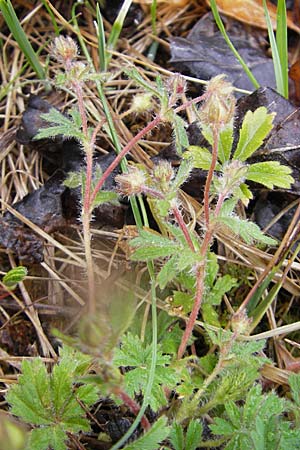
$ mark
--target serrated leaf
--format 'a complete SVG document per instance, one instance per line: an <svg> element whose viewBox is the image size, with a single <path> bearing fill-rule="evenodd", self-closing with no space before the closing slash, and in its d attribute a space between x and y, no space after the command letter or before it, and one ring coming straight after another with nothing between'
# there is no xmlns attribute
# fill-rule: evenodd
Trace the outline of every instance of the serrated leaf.
<svg viewBox="0 0 300 450"><path fill-rule="evenodd" d="M241 237L247 244L251 244L256 241L269 245L276 245L276 240L265 235L263 233L260 229L255 223L245 220L243 220L238 217L231 217L219 216L218 221L222 223L228 227L235 234Z"/></svg>
<svg viewBox="0 0 300 450"><path fill-rule="evenodd" d="M55 425L52 427L38 428L31 431L28 444L27 446L27 450L39 449L40 450L47 450L50 448L54 450L67 450L66 440L68 439L66 434L60 425Z"/></svg>
<svg viewBox="0 0 300 450"><path fill-rule="evenodd" d="M224 164L228 161L229 161L233 142L233 124L231 120L231 123L227 125L224 129L222 129L219 136L218 149L218 158L221 163Z"/></svg>
<svg viewBox="0 0 300 450"><path fill-rule="evenodd" d="M202 315L204 322L210 325L217 326L215 327L220 327L219 316L217 312L212 305L208 303L204 303L202 306Z"/></svg>
<svg viewBox="0 0 300 450"><path fill-rule="evenodd" d="M289 189L294 181L293 177L291 176L292 170L288 166L282 165L277 161L266 161L268 162L263 162L251 164L248 168L246 179L262 184L270 189L274 189L274 186Z"/></svg>
<svg viewBox="0 0 300 450"><path fill-rule="evenodd" d="M2 278L2 282L5 286L7 288L12 290L16 287L19 282L23 281L27 274L27 268L23 266L19 266L14 268L7 272L5 276Z"/></svg>
<svg viewBox="0 0 300 450"><path fill-rule="evenodd" d="M170 435L170 441L175 450L186 450L185 447L185 442L183 429L181 425L175 422L172 427L172 429Z"/></svg>
<svg viewBox="0 0 300 450"><path fill-rule="evenodd" d="M38 133L34 136L34 140L36 140L53 137L60 135L67 137L72 137L76 138L80 141L84 140L84 136L81 130L74 121L69 118L54 108L51 108L49 112L41 114L41 118L50 124L55 124L39 129Z"/></svg>
<svg viewBox="0 0 300 450"><path fill-rule="evenodd" d="M245 206L247 207L249 203L249 199L250 201L253 197L253 195L247 184L243 183L241 183L239 187L234 191L234 197L240 199Z"/></svg>
<svg viewBox="0 0 300 450"><path fill-rule="evenodd" d="M127 333L122 340L121 348L116 349L113 361L115 365L122 366L127 366L133 369L126 372L124 376L125 382L125 388L129 395L134 397L134 395L144 391L148 381L148 375L151 365L152 353L152 345L145 345L137 336L133 336L131 333ZM151 407L155 412L162 406L167 404L167 400L164 393L163 386L173 388L179 380L179 376L176 372L170 365L170 356L162 354L159 347L157 354L156 368L155 372L152 392L150 402Z"/></svg>
<svg viewBox="0 0 300 450"><path fill-rule="evenodd" d="M17 384L11 387L6 397L11 406L11 412L28 423L42 426L30 432L30 449L35 448L48 450L48 448L59 449L66 448L64 442L67 438L66 432L90 431L90 425L85 415L85 411L77 400L78 397L89 405L98 398L95 387L91 385L76 386L78 381L77 376L85 373L91 362L91 358L65 345L60 351L60 362L54 366L52 373L48 373L45 364L38 358L31 361L22 361L22 373Z"/></svg>
<svg viewBox="0 0 300 450"><path fill-rule="evenodd" d="M202 436L203 428L202 424L198 421L194 419L190 421L186 434L186 437L185 450L196 450L198 446Z"/></svg>
<svg viewBox="0 0 300 450"><path fill-rule="evenodd" d="M31 363L25 360L22 364L22 370L23 374L19 377L19 382L11 387L6 397L7 402L11 405L11 412L15 415L21 417L25 422L37 425L46 425L51 423L51 416L49 416L50 402L50 385L48 375L44 363L39 359L34 359Z"/></svg>
<svg viewBox="0 0 300 450"><path fill-rule="evenodd" d="M67 187L71 189L81 186L82 182L82 172L69 172L67 177L64 181L63 184Z"/></svg>
<svg viewBox="0 0 300 450"><path fill-rule="evenodd" d="M210 425L209 426L210 430L215 434L218 435L231 436L234 432L235 430L231 423L221 418L217 417L216 417L214 421L214 424Z"/></svg>
<svg viewBox="0 0 300 450"><path fill-rule="evenodd" d="M299 405L300 407L300 374L291 374L288 379L289 384L291 388L291 391L293 399L298 407Z"/></svg>
<svg viewBox="0 0 300 450"><path fill-rule="evenodd" d="M173 299L172 306L177 307L182 307L183 311L185 314L189 313L192 309L194 302L194 296L195 295L184 292L178 291L174 291L173 294Z"/></svg>
<svg viewBox="0 0 300 450"><path fill-rule="evenodd" d="M150 430L148 431L134 442L125 447L124 450L155 450L161 448L160 443L167 438L170 432L170 428L167 425L167 418L163 416L158 419L152 426Z"/></svg>
<svg viewBox="0 0 300 450"><path fill-rule="evenodd" d="M176 114L174 114L173 127L175 135L175 144L177 152L180 156L182 154L182 150L188 147L189 146L189 142L187 133L185 127L186 126L185 122L181 117Z"/></svg>
<svg viewBox="0 0 300 450"><path fill-rule="evenodd" d="M273 127L273 121L275 114L269 114L265 107L260 107L253 112L249 111L248 110L244 118L242 126L240 130L238 144L233 156L234 159L239 159L240 161L244 161L248 159L256 150L260 148L264 140L267 136Z"/></svg>
<svg viewBox="0 0 300 450"><path fill-rule="evenodd" d="M237 429L239 428L241 421L241 412L240 410L233 401L230 400L225 403L225 409L228 416L233 426Z"/></svg>
<svg viewBox="0 0 300 450"><path fill-rule="evenodd" d="M165 263L157 276L157 281L160 288L160 289L164 289L169 282L174 279L177 273L178 273L177 264L176 266L177 255L176 255L174 256L173 256Z"/></svg>
<svg viewBox="0 0 300 450"><path fill-rule="evenodd" d="M160 235L160 234L149 232L151 231L141 230L138 237L133 239L130 243L131 247L141 247L135 250L131 256L131 260L138 260L145 261L157 258L171 256L181 250L181 248L178 243Z"/></svg>
<svg viewBox="0 0 300 450"><path fill-rule="evenodd" d="M229 275L227 274L222 277L218 278L215 284L211 290L210 290L209 294L205 299L205 301L212 305L219 305L225 293L229 292L233 287L237 286L237 280Z"/></svg>
<svg viewBox="0 0 300 450"><path fill-rule="evenodd" d="M182 160L182 161L177 172L175 179L172 184L172 191L177 191L180 187L182 185L186 182L188 178L193 167L193 163L192 159L186 158ZM187 152L183 153L186 154L186 153Z"/></svg>
<svg viewBox="0 0 300 450"><path fill-rule="evenodd" d="M95 208L98 206L99 206L104 203L108 203L112 202L116 203L118 199L118 195L116 192L112 191L107 191L101 190L97 192L95 199L93 202L93 208Z"/></svg>
<svg viewBox="0 0 300 450"><path fill-rule="evenodd" d="M207 148L203 147L195 146L194 145L188 147L187 151L183 153L183 158L191 158L193 162L193 166L196 168L205 170L209 170L212 161L212 157L211 153Z"/></svg>

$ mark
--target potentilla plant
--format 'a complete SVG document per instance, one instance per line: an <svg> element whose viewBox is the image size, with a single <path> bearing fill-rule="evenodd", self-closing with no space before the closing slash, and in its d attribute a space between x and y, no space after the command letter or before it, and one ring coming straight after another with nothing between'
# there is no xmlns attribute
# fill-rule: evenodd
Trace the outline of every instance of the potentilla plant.
<svg viewBox="0 0 300 450"><path fill-rule="evenodd" d="M236 205L240 201L247 205L252 195L246 180L254 181L271 189L275 186L288 189L293 181L290 168L275 161L250 164L246 161L262 144L273 126L274 114L269 114L263 106L253 112L247 111L239 135L237 146L233 150L233 127L235 108L235 102L232 85L224 79L224 75L219 75L210 81L202 98L196 99L194 103L204 100L198 111L199 122L203 135L211 146L211 150L202 147L190 146L183 154L181 164L176 174L168 162L161 160L149 175L143 168L133 167L128 174L124 174L117 177L120 192L128 196L143 193L152 200L159 224L163 223L164 233L158 234L149 230L141 230L138 238L132 239L131 244L134 249L131 259L144 261L160 258L164 258L157 279L159 286L163 288L178 275L188 271L193 274L195 284L193 305L178 352L178 358L182 358L196 321L206 289L206 276L209 270L210 260L210 249L215 233L221 228L229 229L234 235L239 236L248 243L260 242L270 246L276 243L273 239L264 235L256 224L250 221L241 219L235 212ZM180 186L188 179L190 172L193 168L200 168L208 171L204 191L203 205L204 209L204 228L202 237L190 231L183 220L178 192ZM174 129L177 142L182 143L186 138L183 120L176 115L183 107L176 107L171 114L169 109L162 114L175 124ZM134 78L140 82L139 78L134 72ZM161 98L168 95L166 89ZM159 83L160 95L163 88Z"/></svg>
<svg viewBox="0 0 300 450"><path fill-rule="evenodd" d="M127 75L146 90L146 108L151 102L150 95L158 100L160 107L159 113L123 148L103 174L93 177L93 155L97 134L104 123L100 123L93 129L88 126L88 118L84 100L84 83L97 77L89 68L77 59L78 53L76 43L69 37L55 38L51 54L62 64L64 71L57 76L57 84L68 87L77 96L78 108L70 109L68 117L53 109L42 116L49 126L40 130L36 139L60 135L77 138L81 143L86 156L86 167L84 173L72 175L68 182L70 187L82 186L82 219L89 291L89 313L95 311L95 284L92 255L90 226L93 209L101 203L116 200L117 192L102 191L106 179L137 142L159 125L170 123L173 127L176 149L183 159L176 173L168 162L162 160L150 172L139 165L129 167L128 172L118 176L116 180L121 194L130 197L141 194L145 194L151 203L151 209L162 231L161 235L145 229L140 231L138 238L132 240L133 260L150 261L163 257L163 263L157 277L158 284L162 288L181 272L190 271L194 276L195 281L194 302L178 352L178 358L183 356L200 309L204 294L206 274L208 270L210 249L216 230L227 228L250 244L255 241L270 245L276 244L274 240L264 235L256 224L239 218L235 213L235 207L240 200L247 205L252 195L246 180L255 181L269 188L278 187L289 188L293 181L290 168L275 161L250 164L246 162L261 145L272 128L274 115L268 113L264 107L246 113L239 135L237 146L233 150L233 126L235 110L235 100L232 86L221 74L209 82L203 95L178 106L178 101L185 89L185 80L176 73L165 85L158 76L154 85L143 78L136 68L126 71ZM200 168L208 171L204 191L204 229L201 237L187 227L182 215L182 207L178 193L180 187L188 178L192 168ZM185 122L179 112L203 102L197 112L202 132L212 149L189 145Z"/></svg>

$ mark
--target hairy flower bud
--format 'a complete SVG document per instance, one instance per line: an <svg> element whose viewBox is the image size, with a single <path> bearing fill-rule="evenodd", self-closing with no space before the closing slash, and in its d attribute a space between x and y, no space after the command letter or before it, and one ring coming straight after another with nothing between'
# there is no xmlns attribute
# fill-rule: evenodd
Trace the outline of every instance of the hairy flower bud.
<svg viewBox="0 0 300 450"><path fill-rule="evenodd" d="M153 109L152 98L152 94L150 93L144 93L142 94L138 94L134 96L132 103L131 110L134 112L138 113L142 113L150 110Z"/></svg>
<svg viewBox="0 0 300 450"><path fill-rule="evenodd" d="M174 176L174 171L171 165L168 161L164 160L160 160L158 164L153 167L152 174L153 179L161 185L165 186L166 184L167 186Z"/></svg>
<svg viewBox="0 0 300 450"><path fill-rule="evenodd" d="M236 102L233 93L233 86L223 78L226 76L222 74L211 79L208 83L206 89L208 96L201 108L200 113L201 120L206 124L209 125L215 124L216 126L223 127L230 123L234 116Z"/></svg>
<svg viewBox="0 0 300 450"><path fill-rule="evenodd" d="M243 310L237 314L234 314L231 320L231 327L233 331L237 332L238 336L240 334L248 334L250 329L251 321L252 323L252 318L248 318L247 313Z"/></svg>
<svg viewBox="0 0 300 450"><path fill-rule="evenodd" d="M146 178L144 172L138 168L134 166L130 166L127 173L121 174L116 176L115 179L118 187L118 191L125 196L129 196L136 195L142 193L146 182Z"/></svg>
<svg viewBox="0 0 300 450"><path fill-rule="evenodd" d="M59 36L54 39L54 42L51 46L51 51L52 57L61 63L65 65L70 63L77 58L78 54L78 48L76 42L72 38L68 36L64 37L65 36Z"/></svg>

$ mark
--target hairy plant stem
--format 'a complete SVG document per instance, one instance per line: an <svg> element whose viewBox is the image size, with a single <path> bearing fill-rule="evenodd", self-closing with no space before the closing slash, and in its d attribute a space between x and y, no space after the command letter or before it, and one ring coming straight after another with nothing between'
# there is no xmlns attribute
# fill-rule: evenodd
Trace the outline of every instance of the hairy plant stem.
<svg viewBox="0 0 300 450"><path fill-rule="evenodd" d="M86 157L86 179L84 189L84 194L82 212L83 236L88 284L88 311L90 315L94 315L96 308L95 273L94 271L92 251L90 226L92 210L91 191L92 182L93 164L94 134L89 141L88 132L87 117L84 102L84 98L82 88L80 82L74 80L73 85L77 98L79 111L82 124L82 129L84 136L84 141L83 145Z"/></svg>
<svg viewBox="0 0 300 450"><path fill-rule="evenodd" d="M209 195L214 172L217 161L218 153L219 132L219 128L216 124L213 128L213 137L212 160L210 168L207 176L204 193L204 210L206 231L204 237L200 251L200 253L203 259L197 266L196 271L196 292L195 299L191 313L187 321L186 326L178 351L178 359L182 358L185 352L189 340L192 334L199 312L201 305L205 287L204 283L206 271L206 257L215 228L215 223L210 221L210 216ZM221 201L218 208L218 212L221 207Z"/></svg>

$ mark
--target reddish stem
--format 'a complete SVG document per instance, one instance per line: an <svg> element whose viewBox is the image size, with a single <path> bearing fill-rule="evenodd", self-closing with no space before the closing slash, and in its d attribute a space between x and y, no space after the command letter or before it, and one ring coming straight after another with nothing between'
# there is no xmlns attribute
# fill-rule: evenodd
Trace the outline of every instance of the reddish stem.
<svg viewBox="0 0 300 450"><path fill-rule="evenodd" d="M218 145L219 129L215 126L213 126L213 140L212 155L212 159L211 163L206 180L204 194L204 209L206 229L208 230L209 228L209 224L210 220L209 217L210 213L209 202L209 197L211 185L215 168L217 162L218 150Z"/></svg>
<svg viewBox="0 0 300 450"><path fill-rule="evenodd" d="M182 358L185 352L189 340L194 328L200 309L205 288L204 283L206 267L206 255L209 248L215 227L214 223L210 224L209 217L210 208L209 207L209 197L210 189L218 154L218 145L219 131L217 127L213 127L213 139L212 160L205 185L204 200L204 205L206 229L200 252L201 256L203 257L203 261L198 265L197 269L196 278L197 282L196 287L196 293L193 308L186 324L186 326L178 351L178 359ZM217 213L219 212L225 197L223 195L221 200L218 203L218 208Z"/></svg>
<svg viewBox="0 0 300 450"><path fill-rule="evenodd" d="M204 262L198 266L196 277L197 281L196 290L196 294L194 303L192 311L186 324L186 327L183 335L181 341L178 351L178 359L182 358L185 352L189 339L192 334L197 317L200 309L204 291L205 264Z"/></svg>
<svg viewBox="0 0 300 450"><path fill-rule="evenodd" d="M140 407L135 400L134 400L125 392L119 388L114 391L114 392L126 405L134 415L137 415L140 409ZM144 430L146 431L150 429L150 424L146 416L144 415L141 420L141 424Z"/></svg>
<svg viewBox="0 0 300 450"><path fill-rule="evenodd" d="M158 116L153 120L143 129L134 137L131 140L122 150L116 157L107 169L106 169L91 195L91 203L94 201L97 193L102 187L109 176L112 172L118 165L122 159L132 148L136 143L150 131L158 125L162 119L160 116Z"/></svg>
<svg viewBox="0 0 300 450"><path fill-rule="evenodd" d="M177 206L176 206L172 208L172 211L177 222L181 229L190 248L194 253L196 250L193 243L188 229L179 210Z"/></svg>

